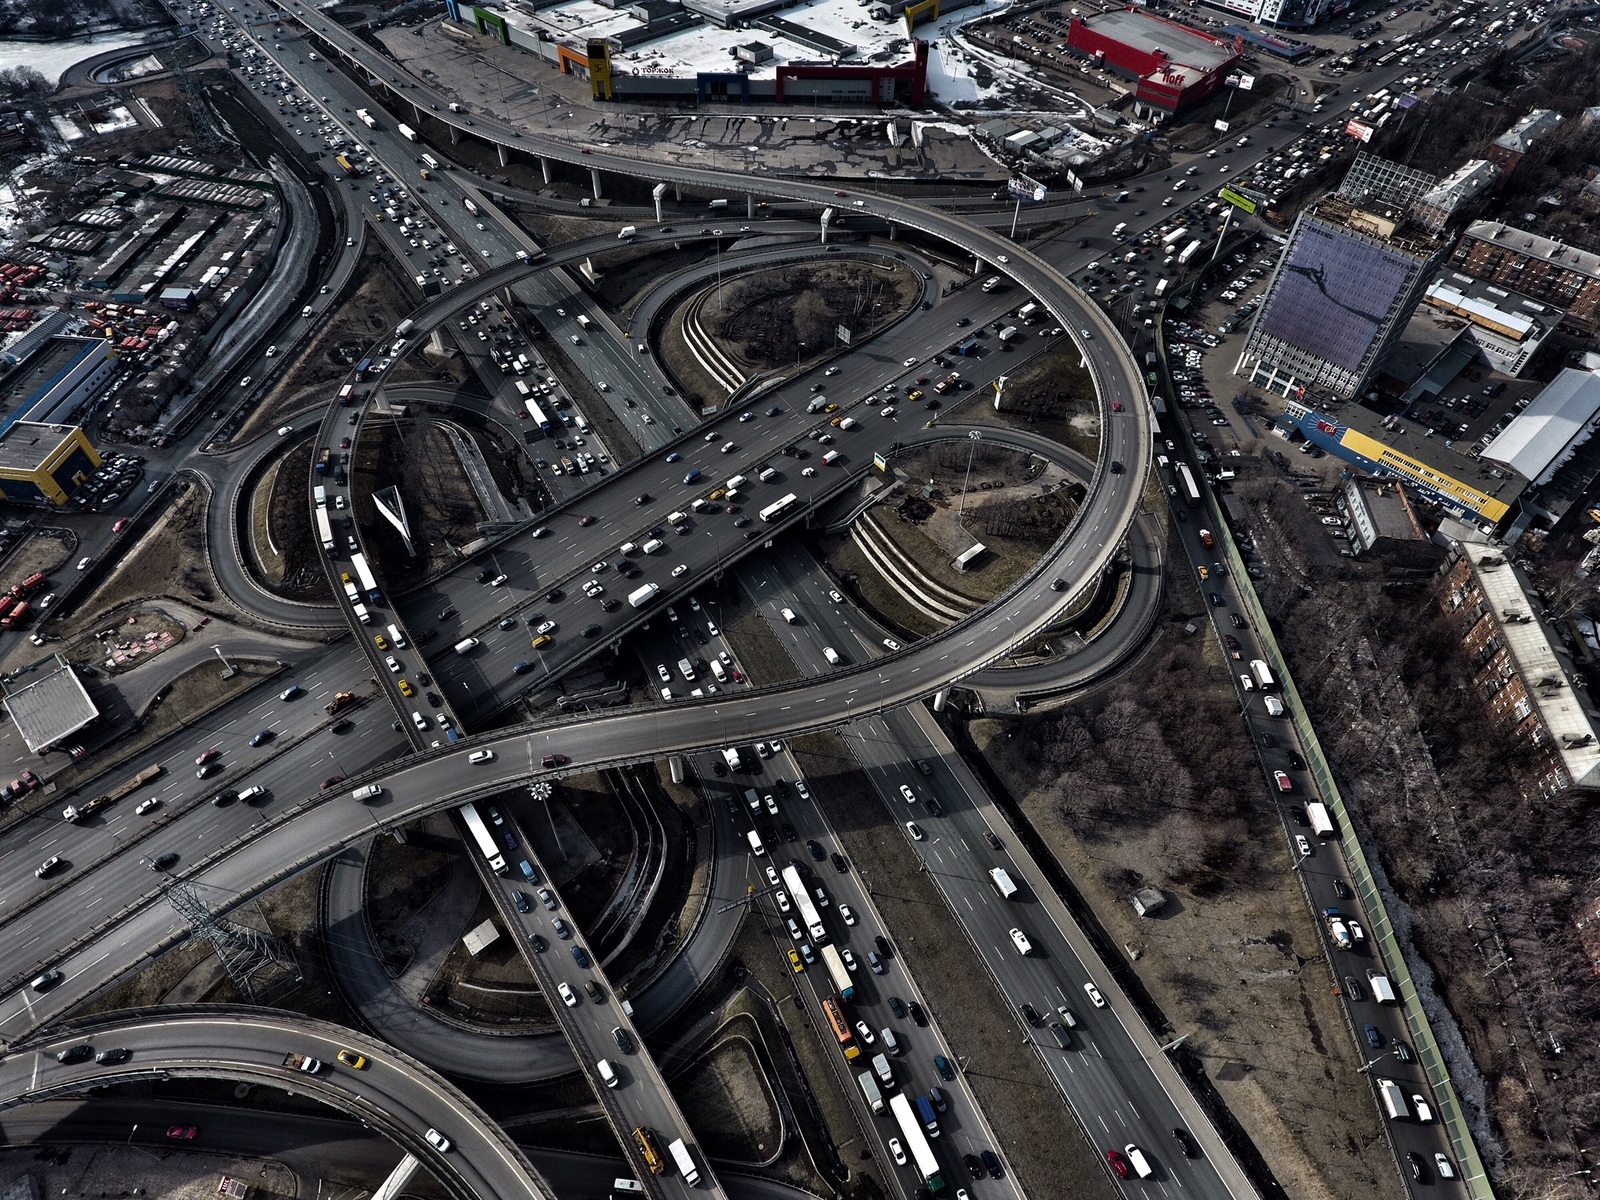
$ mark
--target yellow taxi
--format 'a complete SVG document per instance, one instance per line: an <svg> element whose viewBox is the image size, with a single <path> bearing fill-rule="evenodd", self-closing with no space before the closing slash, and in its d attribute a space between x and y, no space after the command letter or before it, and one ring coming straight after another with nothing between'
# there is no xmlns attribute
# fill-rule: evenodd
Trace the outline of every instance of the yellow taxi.
<svg viewBox="0 0 1600 1200"><path fill-rule="evenodd" d="M791 947L787 952L792 969L796 973L803 973L805 969L804 964L798 951Z"/></svg>
<svg viewBox="0 0 1600 1200"><path fill-rule="evenodd" d="M389 644L386 638L381 633L374 636L375 644L380 651L384 651L389 649Z"/></svg>
<svg viewBox="0 0 1600 1200"><path fill-rule="evenodd" d="M398 687L403 697L412 697L415 693L415 689L407 680L402 678L398 682Z"/></svg>

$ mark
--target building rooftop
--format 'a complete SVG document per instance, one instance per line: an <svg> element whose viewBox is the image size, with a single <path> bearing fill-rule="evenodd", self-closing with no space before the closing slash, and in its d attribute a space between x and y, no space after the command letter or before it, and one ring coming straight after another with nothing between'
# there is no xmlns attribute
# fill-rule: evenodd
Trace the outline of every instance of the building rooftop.
<svg viewBox="0 0 1600 1200"><path fill-rule="evenodd" d="M0 468L21 471L33 471L45 457L65 440L77 426L17 421L0 438Z"/></svg>
<svg viewBox="0 0 1600 1200"><path fill-rule="evenodd" d="M100 715L76 674L64 658L53 656L0 681L6 707L30 751L40 753L77 733Z"/></svg>
<svg viewBox="0 0 1600 1200"><path fill-rule="evenodd" d="M1544 483L1570 457L1576 446L1592 436L1600 413L1600 376L1565 367L1516 419L1484 449L1482 457L1510 469L1535 484Z"/></svg>
<svg viewBox="0 0 1600 1200"><path fill-rule="evenodd" d="M1520 254L1541 259L1556 265L1600 280L1600 255L1575 248L1554 240L1498 222L1479 221L1471 224L1466 231L1467 237L1499 245Z"/></svg>
<svg viewBox="0 0 1600 1200"><path fill-rule="evenodd" d="M1494 145L1519 153L1526 153L1536 139L1560 123L1564 119L1552 110L1536 109L1526 114L1505 133L1495 140Z"/></svg>
<svg viewBox="0 0 1600 1200"><path fill-rule="evenodd" d="M1221 68L1236 57L1236 51L1230 43L1175 23L1164 20L1142 9L1134 8L1119 8L1078 18L1082 24L1099 34L1116 40L1144 54L1164 54L1172 63L1204 72Z"/></svg>
<svg viewBox="0 0 1600 1200"><path fill-rule="evenodd" d="M1521 676L1530 699L1551 736L1553 748L1561 755L1563 766L1576 786L1593 787L1600 778L1600 742L1596 741L1594 725L1579 696L1569 681L1567 656L1551 641L1548 630L1540 620L1523 620L1534 615L1528 591L1515 567L1506 561L1503 550L1466 542L1461 549L1470 557L1489 619L1497 623L1500 639Z"/></svg>
<svg viewBox="0 0 1600 1200"><path fill-rule="evenodd" d="M59 336L50 339L8 373L0 377L0 436L4 436L11 426L26 419L41 393L45 392L87 355L104 351L105 344L102 339Z"/></svg>

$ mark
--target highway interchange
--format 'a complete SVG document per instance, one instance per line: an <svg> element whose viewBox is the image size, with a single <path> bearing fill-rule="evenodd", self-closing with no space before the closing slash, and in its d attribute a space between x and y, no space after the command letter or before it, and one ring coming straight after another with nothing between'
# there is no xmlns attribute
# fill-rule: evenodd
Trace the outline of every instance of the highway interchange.
<svg viewBox="0 0 1600 1200"><path fill-rule="evenodd" d="M13 1042L182 937L183 928L160 902L160 878L142 864L163 851L181 854L177 872L237 901L387 826L518 784L543 754L567 755L569 770L651 760L671 751L703 752L707 727L720 729L719 742L742 743L844 724L890 809L902 784L941 797L944 816L916 815L930 837L915 846L963 919L980 956L1009 998L1066 1002L1086 1025L1085 1054L1041 1047L1041 1057L1092 1130L1097 1121L1117 1145L1130 1127L1149 1145L1175 1124L1207 1136L1179 1084L1140 1022L1112 1006L1086 1015L1081 983L1094 978L1109 998L1117 994L1045 891L1030 895L1029 932L1042 953L1024 960L1007 950L1007 913L983 879L987 865L1007 865L1026 883L1044 877L1005 837L1003 823L915 702L980 671L1055 618L1069 597L1050 586L1059 577L1076 589L1097 579L1137 512L1150 457L1151 429L1138 369L1109 323L1045 262L999 236L918 204L872 196L874 216L934 231L1005 271L1046 304L1069 331L1092 331L1080 344L1095 374L1106 436L1079 524L1010 595L943 634L883 658L880 641L828 597L810 565L780 547L743 578L767 613L791 605L805 614L790 651L809 677L791 685L478 737L450 750L397 759L402 743L382 729L379 704L361 712L361 739L326 736L320 705L333 690L363 689L371 668L338 647L311 654L292 673L308 694L293 702L259 699L220 714L194 743L233 738L257 725L281 732L259 755L229 750L227 783L268 780L275 803L265 810L203 804L207 792L174 774L162 783L163 809L136 821L127 805L83 830L39 824L5 850L15 868L37 862L71 837L75 874L52 889L21 882L0 942L14 985L45 965L63 969L67 982L42 997L21 989L0 1004L0 1035ZM804 378L760 399L755 422L738 422L737 411L675 438L662 420L640 428L647 457L540 519L561 531L537 542L511 538L492 552L509 585L491 592L462 571L430 583L433 592L403 598L407 614L453 604L461 615L448 633L490 633L503 615L526 616L549 586L568 583L697 491L682 484L680 470L700 465L711 479L782 463L787 473L757 497L796 487L799 463L779 453L821 419L805 414ZM1004 311L1011 297L986 298L973 289L897 326L844 360L826 390L862 421L854 435L830 429L847 455L828 492L807 493L808 505L852 485L885 441L963 433L915 430L915 409L885 419L859 398L903 378L908 357L923 362L953 341L954 318ZM695 583L732 561L747 541L726 518L692 525L681 552L653 563L665 593L657 607L687 598ZM1239 1194L1240 1179L1215 1175L1233 1160L1212 1143L1193 1166L1162 1151L1162 1165L1208 1195ZM506 653L438 658L449 643L443 635L431 649L438 678L470 695L494 687L478 663L509 663ZM707 172L640 164L597 150L580 164L729 191L742 182ZM367 810L317 792L319 772L382 780L386 801ZM615 337L594 339L612 356L601 369L643 395L656 382L646 363ZM515 254L519 242L491 220L475 242L455 230L487 269ZM474 1194L516 1194L525 1167L508 1158L466 1184ZM575 302L571 290L540 272L505 267L551 309ZM837 203L832 187L763 180L763 192L821 206ZM828 882L875 930L883 928L853 873ZM578 150L503 131L506 142L575 163ZM799 806L788 815L806 838L834 839ZM487 745L498 757L485 767L459 768L460 755ZM850 647L847 670L833 670L820 657L822 646ZM434 306L442 321L477 289L463 287ZM724 431L740 451L712 456L707 430ZM735 848L721 865L743 875L755 865ZM938 764L931 782L908 765L926 752ZM559 624L575 630L588 615L574 602ZM493 711L504 696L477 710L448 695L458 714ZM551 677L578 660L546 655ZM998 829L1006 851L991 850L982 833ZM412 147L396 138L379 149L406 156ZM657 501L648 513L631 502L642 491ZM689 568L676 582L666 568L681 562ZM600 518L578 532L577 513Z"/></svg>

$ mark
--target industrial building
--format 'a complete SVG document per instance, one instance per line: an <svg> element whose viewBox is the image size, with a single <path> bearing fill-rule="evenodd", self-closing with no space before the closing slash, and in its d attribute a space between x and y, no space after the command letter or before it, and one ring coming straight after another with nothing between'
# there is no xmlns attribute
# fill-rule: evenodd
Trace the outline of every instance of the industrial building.
<svg viewBox="0 0 1600 1200"><path fill-rule="evenodd" d="M1476 690L1494 717L1508 725L1536 752L1536 767L1524 786L1530 795L1547 798L1575 788L1592 789L1600 785L1600 747L1582 688L1574 686L1576 675L1570 653L1536 616L1544 606L1519 570L1499 548L1464 543L1446 578L1440 605L1457 626Z"/></svg>
<svg viewBox="0 0 1600 1200"><path fill-rule="evenodd" d="M1451 268L1561 309L1563 331L1587 337L1600 328L1600 256L1499 222L1481 221L1471 224L1450 257Z"/></svg>
<svg viewBox="0 0 1600 1200"><path fill-rule="evenodd" d="M1566 368L1497 436L1483 449L1482 458L1511 470L1537 487L1549 482L1592 436L1600 422L1600 377L1589 372Z"/></svg>
<svg viewBox="0 0 1600 1200"><path fill-rule="evenodd" d="M1161 121L1182 115L1222 87L1229 70L1238 63L1243 54L1237 41L1223 39L1158 17L1146 9L1131 7L1071 18L1066 43L1068 48L1114 74L1136 82L1134 111L1147 119Z"/></svg>
<svg viewBox="0 0 1600 1200"><path fill-rule="evenodd" d="M78 487L103 460L80 427L14 422L0 438L0 497L11 503L30 506L64 506Z"/></svg>
<svg viewBox="0 0 1600 1200"><path fill-rule="evenodd" d="M1431 539L1428 531L1402 485L1397 482L1350 473L1342 479L1336 498L1336 506L1345 519L1349 547L1356 556L1381 555L1391 566L1407 566L1422 569L1432 568L1438 563L1441 552Z"/></svg>
<svg viewBox="0 0 1600 1200"><path fill-rule="evenodd" d="M1304 399L1309 389L1343 401L1362 395L1382 358L1407 323L1446 245L1410 218L1411 204L1437 180L1429 175L1360 155L1339 191L1299 214L1234 371L1266 390Z"/></svg>
<svg viewBox="0 0 1600 1200"><path fill-rule="evenodd" d="M1435 311L1463 321L1467 337L1495 371L1513 378L1520 376L1551 334L1560 326L1560 310L1462 274L1452 273L1429 284L1423 302Z"/></svg>
<svg viewBox="0 0 1600 1200"><path fill-rule="evenodd" d="M38 755L57 748L97 720L100 714L71 664L63 657L55 654L25 673L18 672L16 678L0 679L4 705L29 750Z"/></svg>

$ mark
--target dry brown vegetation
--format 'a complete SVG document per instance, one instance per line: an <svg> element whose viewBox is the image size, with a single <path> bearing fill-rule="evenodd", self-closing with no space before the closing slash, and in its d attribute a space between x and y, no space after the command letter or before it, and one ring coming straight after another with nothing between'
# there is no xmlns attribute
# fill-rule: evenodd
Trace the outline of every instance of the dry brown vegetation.
<svg viewBox="0 0 1600 1200"><path fill-rule="evenodd" d="M884 264L837 261L821 265L790 265L725 282L722 303L710 300L700 312L708 331L745 367L757 369L789 366L835 344L835 329L840 323L851 329L854 341L863 341L875 330L906 312L917 297L916 278L903 267Z"/></svg>

